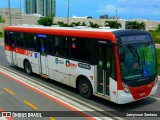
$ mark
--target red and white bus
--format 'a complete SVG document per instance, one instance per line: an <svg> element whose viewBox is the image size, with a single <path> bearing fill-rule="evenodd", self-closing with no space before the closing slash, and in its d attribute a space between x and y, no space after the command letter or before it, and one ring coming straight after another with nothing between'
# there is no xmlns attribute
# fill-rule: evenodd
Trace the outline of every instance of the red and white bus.
<svg viewBox="0 0 160 120"><path fill-rule="evenodd" d="M5 47L6 57L8 61L12 64L24 69L29 76L33 73L39 74L44 77L49 78L73 87L79 89L80 95L86 98L89 98L93 95L109 100L118 104L123 104L139 100L156 93L158 87L157 64L156 59L155 46L152 37L147 31L129 30L103 29L94 29L86 28L80 29L74 28L29 26L6 26L5 29Z"/></svg>

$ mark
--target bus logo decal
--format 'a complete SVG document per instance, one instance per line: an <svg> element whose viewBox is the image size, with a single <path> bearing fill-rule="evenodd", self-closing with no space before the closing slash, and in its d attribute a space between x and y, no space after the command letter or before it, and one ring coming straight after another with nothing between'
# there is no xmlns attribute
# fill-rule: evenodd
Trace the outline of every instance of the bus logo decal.
<svg viewBox="0 0 160 120"><path fill-rule="evenodd" d="M81 69L82 68L90 70L91 68L92 67L88 64L80 63L78 63L78 65Z"/></svg>
<svg viewBox="0 0 160 120"><path fill-rule="evenodd" d="M55 58L55 63L58 64L64 64L64 61L60 60L57 59L59 58Z"/></svg>
<svg viewBox="0 0 160 120"><path fill-rule="evenodd" d="M73 63L69 63L71 62L68 60L66 60L66 66L67 68L71 68L76 69L77 67L77 65Z"/></svg>

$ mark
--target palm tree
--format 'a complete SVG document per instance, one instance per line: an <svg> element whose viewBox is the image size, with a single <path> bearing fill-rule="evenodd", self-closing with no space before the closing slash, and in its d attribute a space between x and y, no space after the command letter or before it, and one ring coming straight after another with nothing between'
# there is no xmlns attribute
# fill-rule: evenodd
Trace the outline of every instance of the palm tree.
<svg viewBox="0 0 160 120"><path fill-rule="evenodd" d="M117 21L106 21L105 23L111 28L118 29L122 27L122 25Z"/></svg>

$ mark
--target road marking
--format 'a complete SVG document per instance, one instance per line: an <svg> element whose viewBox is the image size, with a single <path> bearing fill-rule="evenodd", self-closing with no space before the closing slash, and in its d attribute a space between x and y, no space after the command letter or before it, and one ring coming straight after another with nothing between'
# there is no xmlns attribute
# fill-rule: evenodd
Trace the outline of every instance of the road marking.
<svg viewBox="0 0 160 120"><path fill-rule="evenodd" d="M7 88L4 88L5 91L12 95L14 95L16 94Z"/></svg>
<svg viewBox="0 0 160 120"><path fill-rule="evenodd" d="M36 110L38 110L38 108L37 107L26 100L23 100L23 102L32 108Z"/></svg>
<svg viewBox="0 0 160 120"><path fill-rule="evenodd" d="M50 117L49 120L57 120L53 117Z"/></svg>
<svg viewBox="0 0 160 120"><path fill-rule="evenodd" d="M160 98L155 97L151 96L148 97L150 97L160 101Z"/></svg>
<svg viewBox="0 0 160 120"><path fill-rule="evenodd" d="M89 105L89 104L77 99L57 90L50 87L39 82L34 81L34 80L12 70L0 65L0 72L3 76L4 75L12 80L13 80L21 84L22 85L26 86L28 88L33 89L31 90L36 91L42 95L56 102L59 101L58 103L61 105L67 104L63 107L65 107L72 111L76 111L80 112L77 114L83 115L81 116L91 120L100 119L102 119L103 118L91 117L95 115L93 115L89 113L87 114L82 112L83 110L85 111L89 110L88 111L96 110L97 111L102 111L104 110L96 107L98 106ZM120 120L124 120L123 118L117 117L116 118L113 114L107 113L110 117L106 117L105 118L107 120L112 120L112 118L111 117L115 117L114 118ZM92 108L93 109L88 108L88 106ZM86 105L87 106L82 106L84 105L82 104ZM81 103L82 105L78 105ZM77 102L72 102L75 101ZM104 120L104 118L103 119Z"/></svg>

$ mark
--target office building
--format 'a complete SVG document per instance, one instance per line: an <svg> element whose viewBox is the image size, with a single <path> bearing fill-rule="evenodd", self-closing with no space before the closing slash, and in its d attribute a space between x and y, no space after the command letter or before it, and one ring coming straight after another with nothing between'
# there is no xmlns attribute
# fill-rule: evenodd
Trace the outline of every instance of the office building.
<svg viewBox="0 0 160 120"><path fill-rule="evenodd" d="M43 16L55 15L55 2L56 4L55 0L25 0L24 5L25 3L25 13L28 14L39 14Z"/></svg>

